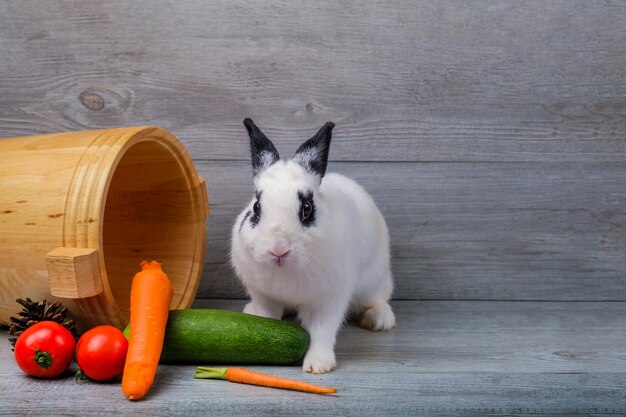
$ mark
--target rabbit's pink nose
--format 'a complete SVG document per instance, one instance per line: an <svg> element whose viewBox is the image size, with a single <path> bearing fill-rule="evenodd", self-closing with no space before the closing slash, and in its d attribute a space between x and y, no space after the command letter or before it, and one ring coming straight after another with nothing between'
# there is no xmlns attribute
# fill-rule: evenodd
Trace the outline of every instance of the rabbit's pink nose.
<svg viewBox="0 0 626 417"><path fill-rule="evenodd" d="M290 252L290 251L285 249L277 250L277 247L272 250L268 252L274 257L273 259L276 265L279 266L283 266L285 262L285 259Z"/></svg>
<svg viewBox="0 0 626 417"><path fill-rule="evenodd" d="M284 249L278 249L274 248L276 249L270 251L270 255L271 254L277 258L283 258L287 256L290 252L290 250Z"/></svg>
<svg viewBox="0 0 626 417"><path fill-rule="evenodd" d="M289 243L286 239L282 238L278 238L271 244L271 248L269 251L272 255L278 258L284 257L288 254L289 250Z"/></svg>

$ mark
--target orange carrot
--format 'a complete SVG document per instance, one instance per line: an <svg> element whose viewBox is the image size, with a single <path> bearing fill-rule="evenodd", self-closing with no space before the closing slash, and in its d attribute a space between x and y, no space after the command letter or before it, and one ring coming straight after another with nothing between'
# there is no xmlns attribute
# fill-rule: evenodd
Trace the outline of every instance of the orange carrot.
<svg viewBox="0 0 626 417"><path fill-rule="evenodd" d="M122 389L127 398L131 400L137 400L141 398L147 393L153 382L162 349L166 324L171 300L173 295L173 288L167 276L162 270L160 264L155 261L150 262L144 261L141 264L142 271L137 273L132 280L130 307L130 335L127 356L122 381Z"/></svg>
<svg viewBox="0 0 626 417"><path fill-rule="evenodd" d="M218 368L198 367L196 371L195 378L202 379L224 379L233 382L263 386L267 387L294 390L319 394L329 394L336 393L337 389L324 387L291 379L265 374L242 368Z"/></svg>

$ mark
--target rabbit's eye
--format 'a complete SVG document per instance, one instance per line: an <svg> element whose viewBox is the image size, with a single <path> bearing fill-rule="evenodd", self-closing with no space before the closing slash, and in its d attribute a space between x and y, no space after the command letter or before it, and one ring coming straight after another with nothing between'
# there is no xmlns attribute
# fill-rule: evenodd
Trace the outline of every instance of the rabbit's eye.
<svg viewBox="0 0 626 417"><path fill-rule="evenodd" d="M310 217L313 210L313 204L309 201L303 201L302 206L301 210L302 210L301 216L304 221Z"/></svg>
<svg viewBox="0 0 626 417"><path fill-rule="evenodd" d="M305 190L303 191L298 191L298 197L300 201L300 205L299 218L301 223L303 227L311 227L315 225L315 214L316 210L313 198L313 192L310 190Z"/></svg>
<svg viewBox="0 0 626 417"><path fill-rule="evenodd" d="M259 202L258 200L254 203L253 208L254 214L257 216L259 216L261 211L261 207Z"/></svg>

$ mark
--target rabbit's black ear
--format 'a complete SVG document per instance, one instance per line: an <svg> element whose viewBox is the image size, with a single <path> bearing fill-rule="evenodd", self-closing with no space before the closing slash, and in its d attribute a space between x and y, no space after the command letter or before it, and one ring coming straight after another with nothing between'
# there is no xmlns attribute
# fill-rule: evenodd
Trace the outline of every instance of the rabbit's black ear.
<svg viewBox="0 0 626 417"><path fill-rule="evenodd" d="M256 176L260 173L279 160L279 156L278 152L273 144L254 123L250 118L246 118L243 123L249 133L250 141L251 155L253 171L253 176Z"/></svg>
<svg viewBox="0 0 626 417"><path fill-rule="evenodd" d="M299 147L294 156L293 160L315 175L319 175L320 179L324 176L327 166L329 152L329 148L332 136L332 131L335 125L331 122L328 122L310 139L305 142Z"/></svg>

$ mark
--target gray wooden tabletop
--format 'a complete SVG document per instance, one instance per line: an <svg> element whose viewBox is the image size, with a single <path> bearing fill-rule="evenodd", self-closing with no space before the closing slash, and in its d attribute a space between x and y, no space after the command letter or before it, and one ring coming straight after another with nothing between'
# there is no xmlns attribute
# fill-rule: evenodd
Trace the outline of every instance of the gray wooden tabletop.
<svg viewBox="0 0 626 417"><path fill-rule="evenodd" d="M224 381L194 380L194 366L160 365L154 385L144 401L130 402L124 398L119 382L105 383L76 383L71 376L53 381L36 380L22 374L13 361L9 344L3 341L0 345L0 415L15 416L37 415L92 416L130 415L139 416L203 415L230 416L327 416L332 415L377 416L439 415L452 416L519 415L577 416L626 415L626 305L622 303L574 302L417 301L397 301L392 304L398 314L398 328L386 333L373 333L351 325L344 327L338 339L338 369L326 375L304 374L299 367L252 366L248 368L337 388L337 395L325 396L235 384ZM241 309L242 301L197 301L194 307Z"/></svg>

